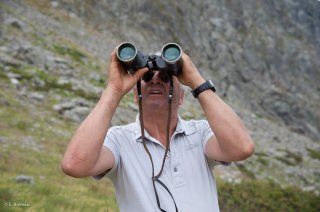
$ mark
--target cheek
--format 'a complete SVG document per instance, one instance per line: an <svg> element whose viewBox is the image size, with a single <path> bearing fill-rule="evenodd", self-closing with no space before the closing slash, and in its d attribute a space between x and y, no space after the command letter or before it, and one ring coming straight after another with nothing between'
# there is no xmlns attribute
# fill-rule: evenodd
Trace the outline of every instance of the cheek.
<svg viewBox="0 0 320 212"><path fill-rule="evenodd" d="M138 103L138 95L136 87L135 87L133 91L133 97L134 95L133 99L134 97L133 101L134 99L134 103Z"/></svg>
<svg viewBox="0 0 320 212"><path fill-rule="evenodd" d="M183 95L180 91L180 90L174 92L174 98L173 96L174 100L174 103L178 106L180 106L183 102Z"/></svg>

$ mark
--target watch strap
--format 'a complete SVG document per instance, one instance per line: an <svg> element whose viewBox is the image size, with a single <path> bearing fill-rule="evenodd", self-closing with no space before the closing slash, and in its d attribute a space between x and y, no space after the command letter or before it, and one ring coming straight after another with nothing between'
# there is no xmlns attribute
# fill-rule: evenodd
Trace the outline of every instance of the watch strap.
<svg viewBox="0 0 320 212"><path fill-rule="evenodd" d="M201 93L204 91L209 89L213 91L214 93L216 90L216 89L212 81L210 80L209 80L205 82L192 91L191 92L196 99L199 95Z"/></svg>

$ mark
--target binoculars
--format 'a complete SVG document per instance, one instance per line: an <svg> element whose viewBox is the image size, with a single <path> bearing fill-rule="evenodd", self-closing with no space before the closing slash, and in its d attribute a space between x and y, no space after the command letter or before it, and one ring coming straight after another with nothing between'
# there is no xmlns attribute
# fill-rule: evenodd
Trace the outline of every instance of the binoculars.
<svg viewBox="0 0 320 212"><path fill-rule="evenodd" d="M182 63L182 51L179 45L174 43L169 43L164 46L161 51L161 54L152 54L146 55L140 51L138 51L136 47L132 43L126 42L119 45L116 52L117 57L124 69L127 69L128 73L132 75L139 69L146 67L150 70L145 73L142 79L146 82L150 81L154 75L153 71L160 71L159 76L162 81L168 82L171 76L177 76L181 73Z"/></svg>

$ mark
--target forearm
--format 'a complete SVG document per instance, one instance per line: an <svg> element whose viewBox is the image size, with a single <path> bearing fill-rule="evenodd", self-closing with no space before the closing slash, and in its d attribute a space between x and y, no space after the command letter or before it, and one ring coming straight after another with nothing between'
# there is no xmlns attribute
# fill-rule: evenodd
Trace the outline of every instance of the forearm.
<svg viewBox="0 0 320 212"><path fill-rule="evenodd" d="M221 157L222 158L227 161L235 161L242 160L248 157L253 153L254 145L244 125L236 113L216 94L210 90L202 92L198 97L199 101L207 119L211 128L214 132L218 145L220 149ZM217 145L209 145L209 148L215 147L216 149ZM216 152L215 150L212 151Z"/></svg>
<svg viewBox="0 0 320 212"><path fill-rule="evenodd" d="M239 117L236 114L220 97L210 90L206 90L198 95L198 99L204 112L209 124L215 135L207 143L205 151L207 157L217 160L226 161L233 161L242 160L248 157L253 153L254 145L248 133ZM194 65L188 55L183 54L183 68L182 73L178 76L181 83L188 86L193 90L205 82L205 80Z"/></svg>
<svg viewBox="0 0 320 212"><path fill-rule="evenodd" d="M90 169L94 167L99 157L103 144L103 142L111 122L114 113L119 102L121 98L114 94L111 90L107 88L102 94L97 104L91 112L79 127L73 136L68 146L63 159L62 164L64 171L68 172L77 172L82 173L90 171Z"/></svg>

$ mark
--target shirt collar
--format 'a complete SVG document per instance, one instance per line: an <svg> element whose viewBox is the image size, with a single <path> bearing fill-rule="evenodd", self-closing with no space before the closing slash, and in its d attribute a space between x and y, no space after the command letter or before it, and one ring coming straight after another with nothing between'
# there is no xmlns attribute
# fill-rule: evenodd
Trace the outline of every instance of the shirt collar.
<svg viewBox="0 0 320 212"><path fill-rule="evenodd" d="M190 125L190 123L184 120L179 116L178 117L178 121L176 129L174 133L174 134L178 134L185 133L183 134L188 135L192 134L196 132L196 129L194 125ZM142 142L141 135L140 122L139 117L139 113L136 117L134 130L135 136L136 141L141 142ZM147 131L145 129L145 136L147 139L152 141L153 139Z"/></svg>

